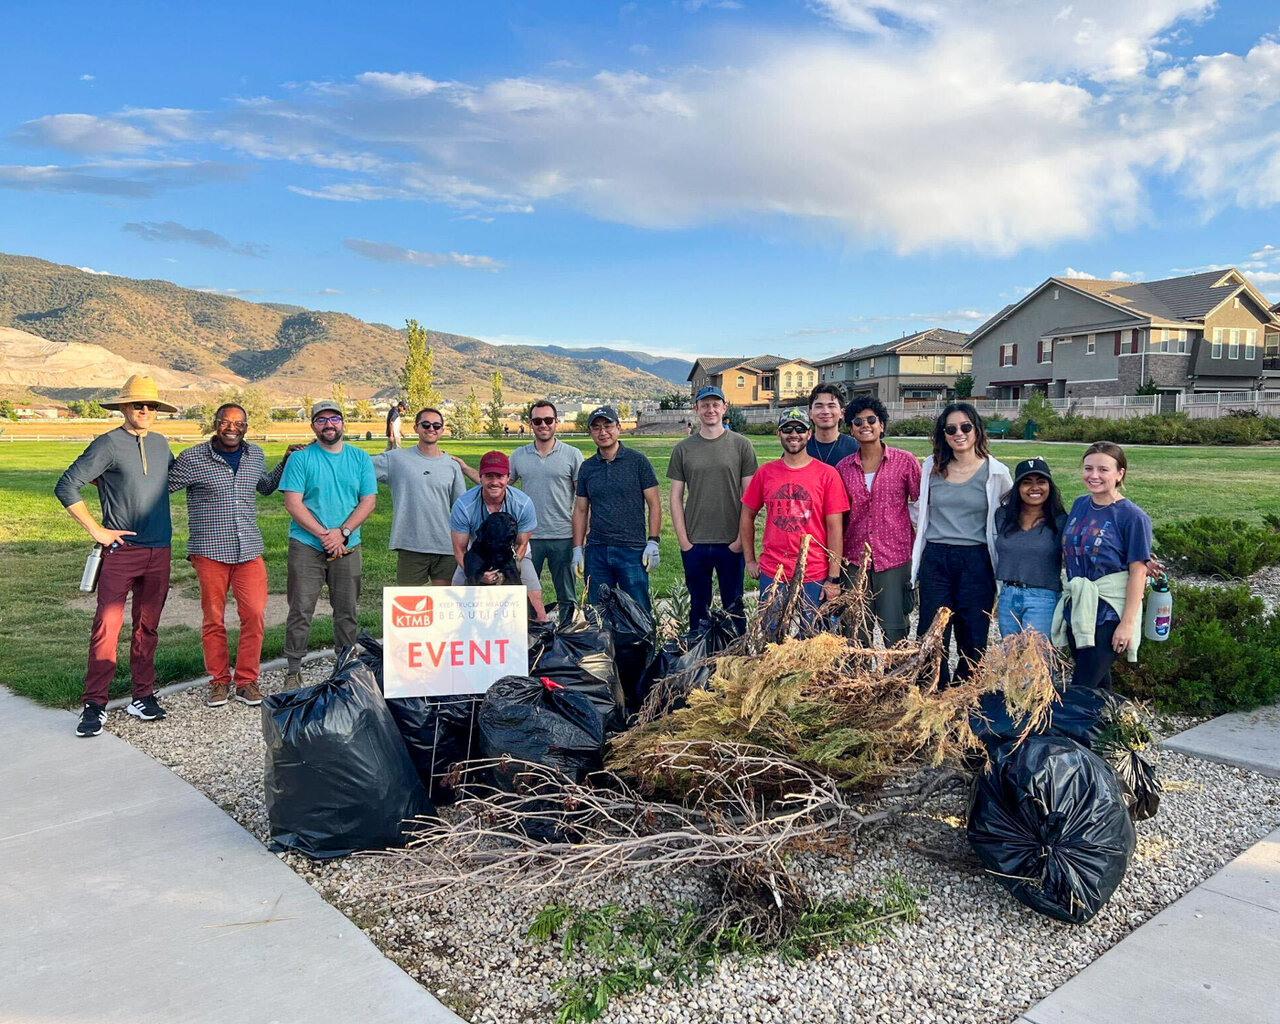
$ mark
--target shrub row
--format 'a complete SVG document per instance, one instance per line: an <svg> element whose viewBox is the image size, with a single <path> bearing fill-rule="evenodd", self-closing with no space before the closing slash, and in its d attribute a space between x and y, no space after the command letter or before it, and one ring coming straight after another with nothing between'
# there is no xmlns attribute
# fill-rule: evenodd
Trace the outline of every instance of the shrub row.
<svg viewBox="0 0 1280 1024"><path fill-rule="evenodd" d="M1257 416L1226 416L1215 419L1191 419L1184 412L1116 420L1088 417L1067 416L1038 421L1038 438L1049 441L1070 441L1086 443L1102 439L1121 444L1254 444L1264 441L1280 440L1280 418Z"/></svg>
<svg viewBox="0 0 1280 1024"><path fill-rule="evenodd" d="M1208 516L1202 516L1191 520L1166 524L1155 528L1153 532L1159 556L1184 570L1204 575L1238 579L1246 577L1264 566L1280 563L1280 531L1271 526L1261 526L1237 519Z"/></svg>

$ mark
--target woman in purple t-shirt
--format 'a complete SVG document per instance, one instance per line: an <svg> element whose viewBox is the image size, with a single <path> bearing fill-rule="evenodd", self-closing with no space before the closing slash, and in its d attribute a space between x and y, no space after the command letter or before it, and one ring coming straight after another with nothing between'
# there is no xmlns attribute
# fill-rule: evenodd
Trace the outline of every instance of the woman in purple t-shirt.
<svg viewBox="0 0 1280 1024"><path fill-rule="evenodd" d="M1132 661L1140 638L1141 605L1151 551L1152 528L1148 515L1121 493L1128 466L1121 446L1108 442L1096 442L1087 449L1082 462L1083 481L1089 493L1074 500L1062 538L1068 594L1083 603L1085 596L1097 596L1097 612L1092 624L1071 609L1071 597L1063 597L1068 642L1076 663L1071 685L1111 688L1111 667L1122 653Z"/></svg>

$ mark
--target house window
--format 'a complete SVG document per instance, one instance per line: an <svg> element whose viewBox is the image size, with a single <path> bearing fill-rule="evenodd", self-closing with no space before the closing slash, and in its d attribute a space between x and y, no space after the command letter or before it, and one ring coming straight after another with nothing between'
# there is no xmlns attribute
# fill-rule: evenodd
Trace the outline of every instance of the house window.
<svg viewBox="0 0 1280 1024"><path fill-rule="evenodd" d="M1015 362L1014 345L1010 344L1000 345L999 357L1000 359L999 365L1002 367L1014 366Z"/></svg>
<svg viewBox="0 0 1280 1024"><path fill-rule="evenodd" d="M739 374L736 379L737 388L741 389L745 388L745 375Z"/></svg>
<svg viewBox="0 0 1280 1024"><path fill-rule="evenodd" d="M946 355L935 355L933 358L933 373L946 373Z"/></svg>
<svg viewBox="0 0 1280 1024"><path fill-rule="evenodd" d="M1086 349L1086 355L1091 355L1095 354L1096 348L1096 334L1090 334L1087 336Z"/></svg>
<svg viewBox="0 0 1280 1024"><path fill-rule="evenodd" d="M1223 330L1219 328L1214 328L1211 347L1211 358L1216 359L1222 358L1223 341L1222 340Z"/></svg>
<svg viewBox="0 0 1280 1024"><path fill-rule="evenodd" d="M868 375L874 375L875 371L875 359L873 358L868 361Z"/></svg>
<svg viewBox="0 0 1280 1024"><path fill-rule="evenodd" d="M1247 360L1253 360L1256 356L1256 330L1251 329L1244 332L1245 336L1244 344L1245 350L1244 355Z"/></svg>
<svg viewBox="0 0 1280 1024"><path fill-rule="evenodd" d="M1242 332L1238 329L1229 331L1228 358L1234 360L1239 357L1239 348L1240 336Z"/></svg>
<svg viewBox="0 0 1280 1024"><path fill-rule="evenodd" d="M792 389L793 383L792 385L793 376L791 372L786 372L784 380L785 380L784 387L788 389Z"/></svg>
<svg viewBox="0 0 1280 1024"><path fill-rule="evenodd" d="M807 375L807 381L810 387L814 385L814 373L810 371Z"/></svg>
<svg viewBox="0 0 1280 1024"><path fill-rule="evenodd" d="M1055 288L1053 291L1053 300L1059 300L1059 289Z"/></svg>
<svg viewBox="0 0 1280 1024"><path fill-rule="evenodd" d="M1168 351L1167 339L1168 335L1168 329L1159 329L1151 328L1149 339L1148 351L1154 353L1159 353Z"/></svg>
<svg viewBox="0 0 1280 1024"><path fill-rule="evenodd" d="M1051 363L1053 358L1053 339L1046 339L1041 344L1040 363Z"/></svg>
<svg viewBox="0 0 1280 1024"><path fill-rule="evenodd" d="M1189 332L1184 330L1180 330L1176 332L1177 334L1176 351L1180 354L1187 354L1189 350Z"/></svg>

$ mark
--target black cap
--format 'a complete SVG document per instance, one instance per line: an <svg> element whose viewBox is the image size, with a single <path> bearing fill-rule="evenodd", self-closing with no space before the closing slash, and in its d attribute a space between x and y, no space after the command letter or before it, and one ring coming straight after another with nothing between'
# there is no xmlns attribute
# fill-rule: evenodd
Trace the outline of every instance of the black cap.
<svg viewBox="0 0 1280 1024"><path fill-rule="evenodd" d="M589 426L599 419L605 419L616 424L620 424L620 419L615 409L608 405L597 407L597 408L590 413L587 421Z"/></svg>
<svg viewBox="0 0 1280 1024"><path fill-rule="evenodd" d="M1052 481L1052 474L1046 461L1041 457L1036 456L1019 462L1016 466L1013 481L1015 485L1024 477L1030 475L1040 475L1047 479Z"/></svg>

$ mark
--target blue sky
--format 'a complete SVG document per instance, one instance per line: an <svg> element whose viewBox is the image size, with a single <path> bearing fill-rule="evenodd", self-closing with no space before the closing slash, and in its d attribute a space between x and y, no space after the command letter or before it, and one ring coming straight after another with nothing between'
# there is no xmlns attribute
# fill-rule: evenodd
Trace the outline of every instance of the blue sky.
<svg viewBox="0 0 1280 1024"><path fill-rule="evenodd" d="M350 313L399 326L409 316L438 329L500 341L616 346L672 355L790 353L814 358L934 325L967 330L1051 274L1151 280L1209 266L1239 265L1271 299L1280 296L1280 10L1259 2L1186 0L884 0L678 0L432 3L288 4L9 3L0 91L0 249L117 274Z"/></svg>

